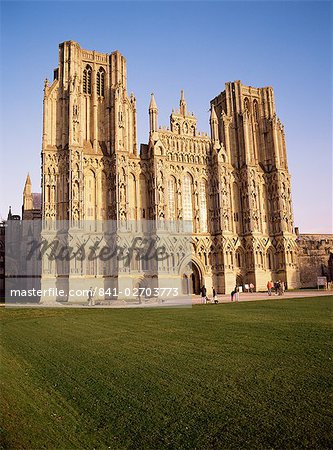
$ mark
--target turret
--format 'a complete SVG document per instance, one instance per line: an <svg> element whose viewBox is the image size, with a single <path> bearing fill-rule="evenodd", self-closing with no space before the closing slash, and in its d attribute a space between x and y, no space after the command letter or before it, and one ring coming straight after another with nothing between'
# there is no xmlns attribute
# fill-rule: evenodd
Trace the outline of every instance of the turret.
<svg viewBox="0 0 333 450"><path fill-rule="evenodd" d="M210 122L211 132L211 137L213 142L217 142L219 140L218 131L218 121L214 106L212 103L211 108Z"/></svg>
<svg viewBox="0 0 333 450"><path fill-rule="evenodd" d="M32 191L31 193L32 186L30 177L29 172L26 179L24 190L23 193L23 211L29 210L33 209L33 202Z"/></svg>
<svg viewBox="0 0 333 450"><path fill-rule="evenodd" d="M152 133L156 131L157 131L158 127L158 120L157 122L158 116L158 111L154 96L153 92L151 95L151 99L149 107L149 111L150 127L150 132Z"/></svg>
<svg viewBox="0 0 333 450"><path fill-rule="evenodd" d="M185 91L181 90L180 107L180 114L184 116L184 117L186 116L187 108L186 102L184 98L184 92Z"/></svg>

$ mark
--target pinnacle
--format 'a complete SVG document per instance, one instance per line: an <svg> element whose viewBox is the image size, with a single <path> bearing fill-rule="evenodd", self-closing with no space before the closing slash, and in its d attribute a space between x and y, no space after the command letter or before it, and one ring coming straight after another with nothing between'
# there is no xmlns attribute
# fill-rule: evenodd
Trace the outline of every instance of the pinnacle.
<svg viewBox="0 0 333 450"><path fill-rule="evenodd" d="M217 120L217 117L214 105L212 103L211 110L211 118L210 116L211 121L214 120L218 121Z"/></svg>
<svg viewBox="0 0 333 450"><path fill-rule="evenodd" d="M153 92L151 95L151 99L149 107L149 110L155 109L156 111L157 107L155 100Z"/></svg>

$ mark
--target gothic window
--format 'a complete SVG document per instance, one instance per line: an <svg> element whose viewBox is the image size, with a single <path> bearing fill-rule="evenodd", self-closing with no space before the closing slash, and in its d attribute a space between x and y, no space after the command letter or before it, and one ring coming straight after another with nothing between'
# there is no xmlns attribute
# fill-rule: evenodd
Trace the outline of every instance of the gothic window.
<svg viewBox="0 0 333 450"><path fill-rule="evenodd" d="M97 95L103 97L104 97L105 89L105 73L103 69L101 67L97 73L96 85L97 87Z"/></svg>
<svg viewBox="0 0 333 450"><path fill-rule="evenodd" d="M244 99L244 110L248 110L248 111L250 110L249 105L249 101L247 97Z"/></svg>
<svg viewBox="0 0 333 450"><path fill-rule="evenodd" d="M206 187L206 183L203 179L200 183L199 198L200 218L200 226L201 232L207 232L207 198Z"/></svg>
<svg viewBox="0 0 333 450"><path fill-rule="evenodd" d="M131 173L130 172L129 179L129 206L130 218L132 219L136 219L136 181L135 176Z"/></svg>
<svg viewBox="0 0 333 450"><path fill-rule="evenodd" d="M87 65L83 72L83 93L87 94L91 94L91 82L92 70L90 66L88 65Z"/></svg>
<svg viewBox="0 0 333 450"><path fill-rule="evenodd" d="M271 270L273 269L273 256L271 251L270 249L267 253L267 267L270 271Z"/></svg>
<svg viewBox="0 0 333 450"><path fill-rule="evenodd" d="M142 218L146 218L147 202L147 181L146 177L142 174L140 176L140 205L142 214Z"/></svg>
<svg viewBox="0 0 333 450"><path fill-rule="evenodd" d="M92 170L88 170L85 174L84 181L84 188L85 212L85 216L91 220L95 220L96 204L96 181L95 174Z"/></svg>
<svg viewBox="0 0 333 450"><path fill-rule="evenodd" d="M191 175L187 174L184 176L183 183L183 219L186 220L192 220L193 216L192 197L192 180Z"/></svg>
<svg viewBox="0 0 333 450"><path fill-rule="evenodd" d="M176 218L176 211L175 192L175 180L172 176L172 178L168 180L168 201L169 215L169 219L171 220L175 220Z"/></svg>
<svg viewBox="0 0 333 450"><path fill-rule="evenodd" d="M258 122L259 116L259 112L258 103L256 100L253 102L253 106L254 114L255 122Z"/></svg>
<svg viewBox="0 0 333 450"><path fill-rule="evenodd" d="M96 255L93 251L89 254L89 258L86 261L86 275L96 275L97 271L97 262Z"/></svg>
<svg viewBox="0 0 333 450"><path fill-rule="evenodd" d="M242 262L241 255L239 251L237 251L236 254L236 266L237 268L241 268L242 266Z"/></svg>

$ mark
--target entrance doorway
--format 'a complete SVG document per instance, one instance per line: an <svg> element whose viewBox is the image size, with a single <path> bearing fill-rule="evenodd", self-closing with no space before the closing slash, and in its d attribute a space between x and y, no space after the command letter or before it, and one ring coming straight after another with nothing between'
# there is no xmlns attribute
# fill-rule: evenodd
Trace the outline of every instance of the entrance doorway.
<svg viewBox="0 0 333 450"><path fill-rule="evenodd" d="M191 276L192 284L192 293L198 295L200 294L201 284L201 278L199 269L197 265L193 262L192 263L192 272Z"/></svg>
<svg viewBox="0 0 333 450"><path fill-rule="evenodd" d="M182 286L183 294L192 294L199 295L201 287L202 281L202 277L201 272L199 268L194 261L190 261L184 269L182 277Z"/></svg>

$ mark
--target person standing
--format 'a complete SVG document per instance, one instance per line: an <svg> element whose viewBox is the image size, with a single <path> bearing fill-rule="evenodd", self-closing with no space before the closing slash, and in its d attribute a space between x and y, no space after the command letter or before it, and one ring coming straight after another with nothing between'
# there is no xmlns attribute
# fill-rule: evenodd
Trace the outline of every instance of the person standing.
<svg viewBox="0 0 333 450"><path fill-rule="evenodd" d="M201 289L201 290L202 301L205 305L207 301L207 290L205 286L203 285Z"/></svg>
<svg viewBox="0 0 333 450"><path fill-rule="evenodd" d="M235 296L235 302L238 302L239 300L239 287L237 286L236 285L234 290L235 292L234 298Z"/></svg>
<svg viewBox="0 0 333 450"><path fill-rule="evenodd" d="M217 296L215 288L213 288L213 300L214 304L217 304L218 302Z"/></svg>

